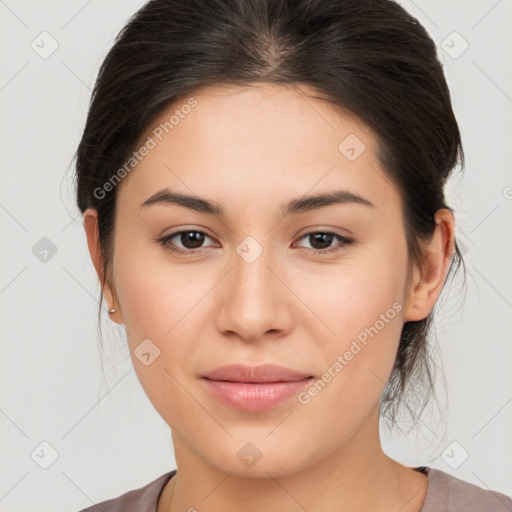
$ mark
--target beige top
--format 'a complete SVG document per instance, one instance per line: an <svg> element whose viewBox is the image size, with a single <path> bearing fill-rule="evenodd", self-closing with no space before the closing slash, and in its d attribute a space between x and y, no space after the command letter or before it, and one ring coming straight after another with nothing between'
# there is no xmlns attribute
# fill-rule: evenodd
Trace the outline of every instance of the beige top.
<svg viewBox="0 0 512 512"><path fill-rule="evenodd" d="M486 490L439 470L423 466L415 469L422 472L428 476L428 484L426 496L421 512L512 512L512 497L490 490ZM176 474L176 470L172 470L144 486L138 489L130 491L118 497L99 503L78 512L156 512L158 500L167 482Z"/></svg>

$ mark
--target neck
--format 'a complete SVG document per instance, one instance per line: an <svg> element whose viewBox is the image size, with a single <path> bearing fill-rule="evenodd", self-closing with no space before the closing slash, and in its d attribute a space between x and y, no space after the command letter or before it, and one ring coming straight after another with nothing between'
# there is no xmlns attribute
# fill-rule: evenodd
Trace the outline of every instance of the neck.
<svg viewBox="0 0 512 512"><path fill-rule="evenodd" d="M374 512L392 510L403 512L420 512L428 487L426 476L394 461L383 452L380 442L377 415L356 434L348 447L344 446L333 452L327 457L303 469L284 476L273 475L270 470L267 477L254 477L238 476L232 472L223 471L206 461L190 448L173 432L173 439L178 470L165 489L158 506L158 512L167 512L207 510L211 512L232 512L242 510L252 512L264 510L268 512L295 512L299 510L317 510L330 511L353 510Z"/></svg>

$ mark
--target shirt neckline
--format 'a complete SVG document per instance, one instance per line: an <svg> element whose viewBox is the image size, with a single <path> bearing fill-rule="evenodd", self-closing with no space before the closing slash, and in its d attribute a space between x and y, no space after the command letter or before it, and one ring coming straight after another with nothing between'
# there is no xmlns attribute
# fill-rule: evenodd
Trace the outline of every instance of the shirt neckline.
<svg viewBox="0 0 512 512"><path fill-rule="evenodd" d="M431 468L427 466L420 466L411 468L415 471L422 473L426 475L428 479L427 484L427 490L424 502L420 511L423 512L426 505L428 505L429 497L431 490L431 483L432 477ZM163 482L157 495L156 499L154 512L157 512L158 506L159 501L164 489L170 480L176 475L177 469L174 469L166 474Z"/></svg>

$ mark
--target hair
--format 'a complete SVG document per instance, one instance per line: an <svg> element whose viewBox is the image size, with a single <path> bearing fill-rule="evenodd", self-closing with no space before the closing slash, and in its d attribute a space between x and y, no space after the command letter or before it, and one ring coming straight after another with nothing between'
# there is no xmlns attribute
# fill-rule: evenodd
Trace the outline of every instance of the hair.
<svg viewBox="0 0 512 512"><path fill-rule="evenodd" d="M93 91L84 131L76 152L76 200L82 214L88 207L97 210L102 261L101 291L111 280L117 186L100 196L96 191L104 186L130 157L145 131L170 104L209 86L250 86L255 83L305 84L321 94L323 99L354 114L373 130L376 136L379 159L387 175L400 192L409 259L409 279L414 264L421 268L422 258L421 244L431 240L436 226L434 216L438 209L447 208L444 187L459 158L462 170L464 161L460 132L452 108L450 94L434 43L422 25L394 1L385 0L151 0L132 16L116 38L101 66ZM393 369L380 400L380 414L394 424L399 405L408 401L424 383L422 410L431 398L434 383L428 344L434 309L426 319L404 323ZM461 252L456 242L447 278L461 266L466 270ZM98 327L101 321L101 294Z"/></svg>

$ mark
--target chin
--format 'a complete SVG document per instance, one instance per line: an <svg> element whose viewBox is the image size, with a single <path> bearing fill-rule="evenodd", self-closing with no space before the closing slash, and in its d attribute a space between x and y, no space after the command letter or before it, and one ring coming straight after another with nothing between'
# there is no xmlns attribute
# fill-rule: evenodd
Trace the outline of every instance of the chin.
<svg viewBox="0 0 512 512"><path fill-rule="evenodd" d="M229 474L233 477L254 478L286 477L304 469L309 465L306 460L298 460L297 453L301 451L296 447L291 447L285 452L283 449L277 450L265 448L259 449L256 445L249 441L242 444L240 448L238 446L232 450L226 450L216 454L209 454L207 458L209 459L210 463L224 473Z"/></svg>

